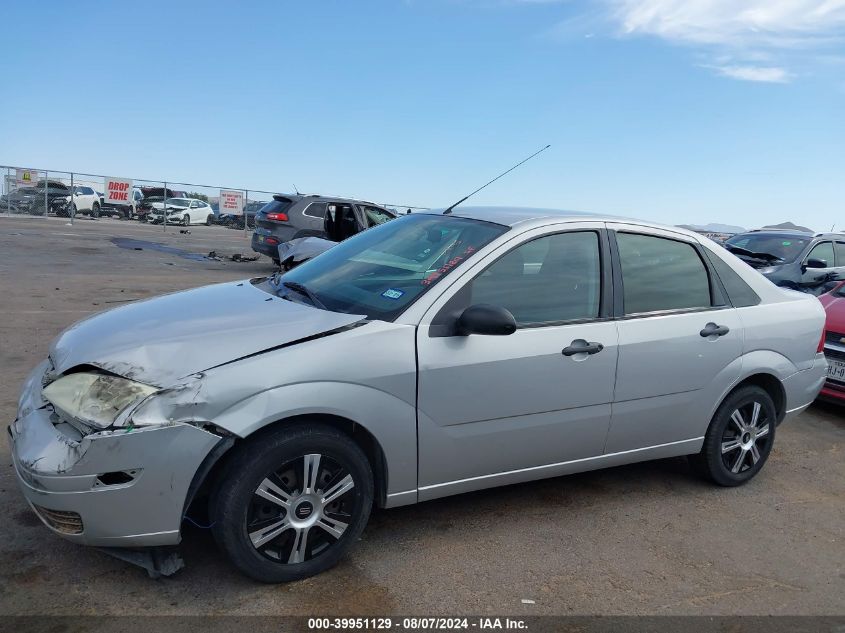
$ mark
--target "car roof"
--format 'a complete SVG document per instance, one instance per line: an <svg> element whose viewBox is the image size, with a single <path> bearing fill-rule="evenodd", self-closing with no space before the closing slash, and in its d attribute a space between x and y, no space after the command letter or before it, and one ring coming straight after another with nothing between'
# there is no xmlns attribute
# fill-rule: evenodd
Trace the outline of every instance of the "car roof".
<svg viewBox="0 0 845 633"><path fill-rule="evenodd" d="M274 200L279 197L288 199L294 203L298 203L302 201L315 202L336 202L354 204L366 204L379 207L384 209L384 205L365 200L318 194L299 194L277 193L273 195Z"/></svg>
<svg viewBox="0 0 845 633"><path fill-rule="evenodd" d="M761 229L757 230L748 231L734 235L733 237L752 235L758 235L780 237L809 238L813 238L814 234L798 230L784 229Z"/></svg>
<svg viewBox="0 0 845 633"><path fill-rule="evenodd" d="M507 206L468 206L466 207L456 207L451 214L455 216L488 221L509 226L528 221L545 219L554 220L570 219L581 220L599 220L607 218L598 214L574 211L542 208ZM440 209L433 209L429 212L436 214L445 211Z"/></svg>
<svg viewBox="0 0 845 633"><path fill-rule="evenodd" d="M657 222L610 214L603 214L579 211L544 208L509 206L464 206L453 209L451 216L456 217L462 217L491 222L507 226L514 226L520 224L531 224L535 226L541 226L554 223L587 221L600 222L615 222L659 229L692 238L699 241L706 237L701 234L678 226L664 224ZM430 209L423 212L418 212L414 215L427 214L439 215L443 213L444 209Z"/></svg>

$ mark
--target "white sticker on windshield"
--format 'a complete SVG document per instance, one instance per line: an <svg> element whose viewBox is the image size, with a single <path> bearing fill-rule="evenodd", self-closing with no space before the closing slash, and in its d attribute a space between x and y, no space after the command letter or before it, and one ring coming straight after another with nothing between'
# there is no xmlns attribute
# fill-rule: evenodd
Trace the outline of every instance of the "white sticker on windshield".
<svg viewBox="0 0 845 633"><path fill-rule="evenodd" d="M383 292L381 296L391 299L395 300L400 298L404 295L404 291L398 289L390 288Z"/></svg>

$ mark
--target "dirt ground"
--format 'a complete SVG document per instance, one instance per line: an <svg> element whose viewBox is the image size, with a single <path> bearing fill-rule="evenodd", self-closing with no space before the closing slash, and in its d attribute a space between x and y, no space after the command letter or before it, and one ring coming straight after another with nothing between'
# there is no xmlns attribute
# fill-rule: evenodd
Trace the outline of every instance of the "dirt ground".
<svg viewBox="0 0 845 633"><path fill-rule="evenodd" d="M757 614L845 614L845 409L816 404L797 420L779 428L774 450L762 474L743 488L719 490L693 477L684 459L671 459L474 493L374 514L357 547L337 568L312 579L280 586L259 585L241 576L221 557L208 533L196 527L184 530L183 552L187 567L172 578L151 581L143 571L93 549L67 543L44 528L25 503L14 477L5 429L0 438L0 614L399 614ZM219 227L191 227L191 233L114 220L79 220L74 227L61 219L0 217L0 418L6 426L15 416L18 391L27 372L46 355L50 340L64 328L87 315L132 300L209 283L261 275L274 270L268 258L248 263L207 261L189 255L252 253L243 233ZM119 246L112 239L124 237L151 243ZM161 252L154 244L171 246L184 252Z"/></svg>

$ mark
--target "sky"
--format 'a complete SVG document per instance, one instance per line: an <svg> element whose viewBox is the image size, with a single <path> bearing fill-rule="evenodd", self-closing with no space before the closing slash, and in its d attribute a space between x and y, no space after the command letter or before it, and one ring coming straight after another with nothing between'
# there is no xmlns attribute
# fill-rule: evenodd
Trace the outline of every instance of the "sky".
<svg viewBox="0 0 845 633"><path fill-rule="evenodd" d="M550 149L475 196L472 204L536 206L616 214L673 224L719 222L751 227L789 220L820 230L845 229L845 0L465 0L180 2L46 1L5 3L0 41L0 164L263 190L349 195L384 203L430 207L447 206L547 143Z"/></svg>

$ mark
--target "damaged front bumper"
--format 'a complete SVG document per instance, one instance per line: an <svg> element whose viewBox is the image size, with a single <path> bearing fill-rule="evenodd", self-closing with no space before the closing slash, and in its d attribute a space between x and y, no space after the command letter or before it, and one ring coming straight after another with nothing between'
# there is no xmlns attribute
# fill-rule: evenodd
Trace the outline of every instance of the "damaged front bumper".
<svg viewBox="0 0 845 633"><path fill-rule="evenodd" d="M178 544L187 497L193 481L204 459L224 438L191 424L175 422L159 426L114 429L83 435L69 424L62 422L52 408L40 401L40 383L36 380L30 380L22 401L42 406L24 406L9 430L13 463L22 492L42 521L54 532L74 542L101 547L146 547Z"/></svg>

